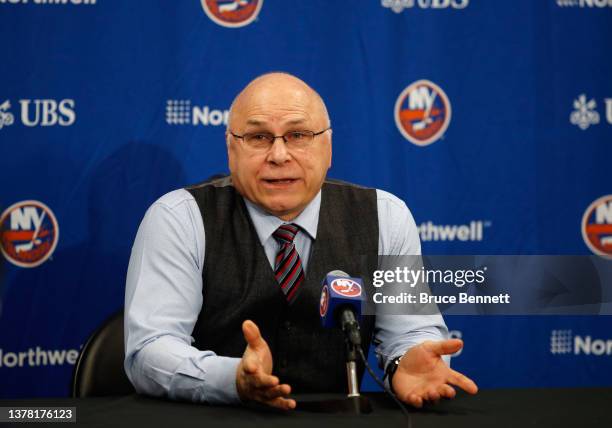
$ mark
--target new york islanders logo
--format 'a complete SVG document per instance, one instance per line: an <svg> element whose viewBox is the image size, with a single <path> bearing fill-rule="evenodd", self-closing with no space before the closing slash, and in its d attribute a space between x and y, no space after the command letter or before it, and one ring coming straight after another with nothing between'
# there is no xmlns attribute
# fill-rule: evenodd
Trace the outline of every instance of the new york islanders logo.
<svg viewBox="0 0 612 428"><path fill-rule="evenodd" d="M598 199L591 203L584 213L581 226L583 239L586 244L593 253L608 258L612 259L612 195L607 195Z"/></svg>
<svg viewBox="0 0 612 428"><path fill-rule="evenodd" d="M29 200L16 203L6 209L0 217L0 248L6 259L17 266L29 268L38 266L48 259L55 250L59 236L59 229L57 221L52 211L44 204L38 201Z"/></svg>
<svg viewBox="0 0 612 428"><path fill-rule="evenodd" d="M322 290L320 301L320 316L323 316L322 317L326 315L329 307L329 291L327 285L325 285Z"/></svg>
<svg viewBox="0 0 612 428"><path fill-rule="evenodd" d="M233 28L245 26L251 23L258 15L264 0L201 0L204 10L210 19L216 23L222 26Z"/></svg>
<svg viewBox="0 0 612 428"><path fill-rule="evenodd" d="M419 146L425 146L435 142L442 136L448 127L451 119L451 106L447 96L439 86L428 80L420 80L411 84L403 90L396 102L394 111L395 121L398 129L405 138L412 143Z"/></svg>
<svg viewBox="0 0 612 428"><path fill-rule="evenodd" d="M353 280L348 278L339 278L332 281L331 287L335 292L348 297L356 297L360 296L362 291L360 284Z"/></svg>

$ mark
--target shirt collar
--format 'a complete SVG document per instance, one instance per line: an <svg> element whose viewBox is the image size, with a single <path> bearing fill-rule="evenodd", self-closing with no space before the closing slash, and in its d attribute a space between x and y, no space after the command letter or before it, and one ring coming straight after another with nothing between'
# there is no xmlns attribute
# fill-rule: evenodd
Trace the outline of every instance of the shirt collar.
<svg viewBox="0 0 612 428"><path fill-rule="evenodd" d="M279 226L283 224L292 223L297 225L303 230L307 232L313 240L316 239L321 200L321 189L317 194L301 213L297 217L291 221L287 222L267 212L247 199L243 197L248 211L259 238L262 245L269 239Z"/></svg>

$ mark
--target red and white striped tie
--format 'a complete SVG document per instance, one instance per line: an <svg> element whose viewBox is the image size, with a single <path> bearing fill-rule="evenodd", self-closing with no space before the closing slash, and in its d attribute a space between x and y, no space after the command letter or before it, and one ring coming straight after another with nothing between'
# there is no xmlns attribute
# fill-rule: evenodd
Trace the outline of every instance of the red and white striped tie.
<svg viewBox="0 0 612 428"><path fill-rule="evenodd" d="M291 302L300 286L304 280L304 273L300 258L295 248L294 239L299 231L299 227L294 224L283 224L273 233L273 237L278 241L281 246L277 254L275 261L275 277L286 297L287 301Z"/></svg>

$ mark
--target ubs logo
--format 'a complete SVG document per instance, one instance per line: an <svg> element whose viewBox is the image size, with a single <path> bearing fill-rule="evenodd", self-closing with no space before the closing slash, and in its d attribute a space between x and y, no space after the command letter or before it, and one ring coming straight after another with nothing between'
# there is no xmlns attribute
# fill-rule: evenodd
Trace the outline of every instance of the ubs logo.
<svg viewBox="0 0 612 428"><path fill-rule="evenodd" d="M70 126L76 122L75 101L71 99L56 100L52 99L19 99L19 105L20 113L18 117L21 119L21 123L27 127ZM6 100L0 104L0 129L6 126L13 125L15 118L13 114L10 110L12 106L10 100Z"/></svg>
<svg viewBox="0 0 612 428"><path fill-rule="evenodd" d="M400 13L405 9L417 8L424 9L465 9L469 4L469 0L381 0L381 5L386 8L390 8L394 13Z"/></svg>
<svg viewBox="0 0 612 428"><path fill-rule="evenodd" d="M7 100L0 104L0 129L1 129L5 126L9 126L13 124L14 122L14 118L13 114L9 111L11 104L9 100Z"/></svg>
<svg viewBox="0 0 612 428"><path fill-rule="evenodd" d="M0 248L6 259L17 266L29 268L35 267L43 263L51 256L55 249L59 238L59 229L57 221L51 209L41 202L32 200L17 202L6 209L0 217Z"/></svg>
<svg viewBox="0 0 612 428"><path fill-rule="evenodd" d="M598 105L595 98L588 98L585 93L581 94L574 100L573 105L574 110L570 113L570 123L577 126L583 131L587 129L592 125L596 125L600 123L600 115L597 109ZM603 101L605 105L605 118L608 123L612 125L612 98L605 98Z"/></svg>

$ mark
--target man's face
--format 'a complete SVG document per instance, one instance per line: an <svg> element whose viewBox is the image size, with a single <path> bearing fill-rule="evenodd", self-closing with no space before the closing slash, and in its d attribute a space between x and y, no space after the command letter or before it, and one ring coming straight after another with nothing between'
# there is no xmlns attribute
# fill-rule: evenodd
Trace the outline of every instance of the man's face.
<svg viewBox="0 0 612 428"><path fill-rule="evenodd" d="M288 149L282 138L277 138L269 149L264 151L255 151L241 140L228 134L228 150L229 166L235 187L242 195L268 212L285 220L290 220L296 217L316 195L321 188L327 171L331 165L331 130L317 136L307 148L296 150ZM328 119L321 101L309 88L296 79L281 75L265 77L249 86L238 98L234 104L229 128L234 134L241 135L260 132L269 133L276 136L283 135L290 131L306 131L320 132L328 127Z"/></svg>

